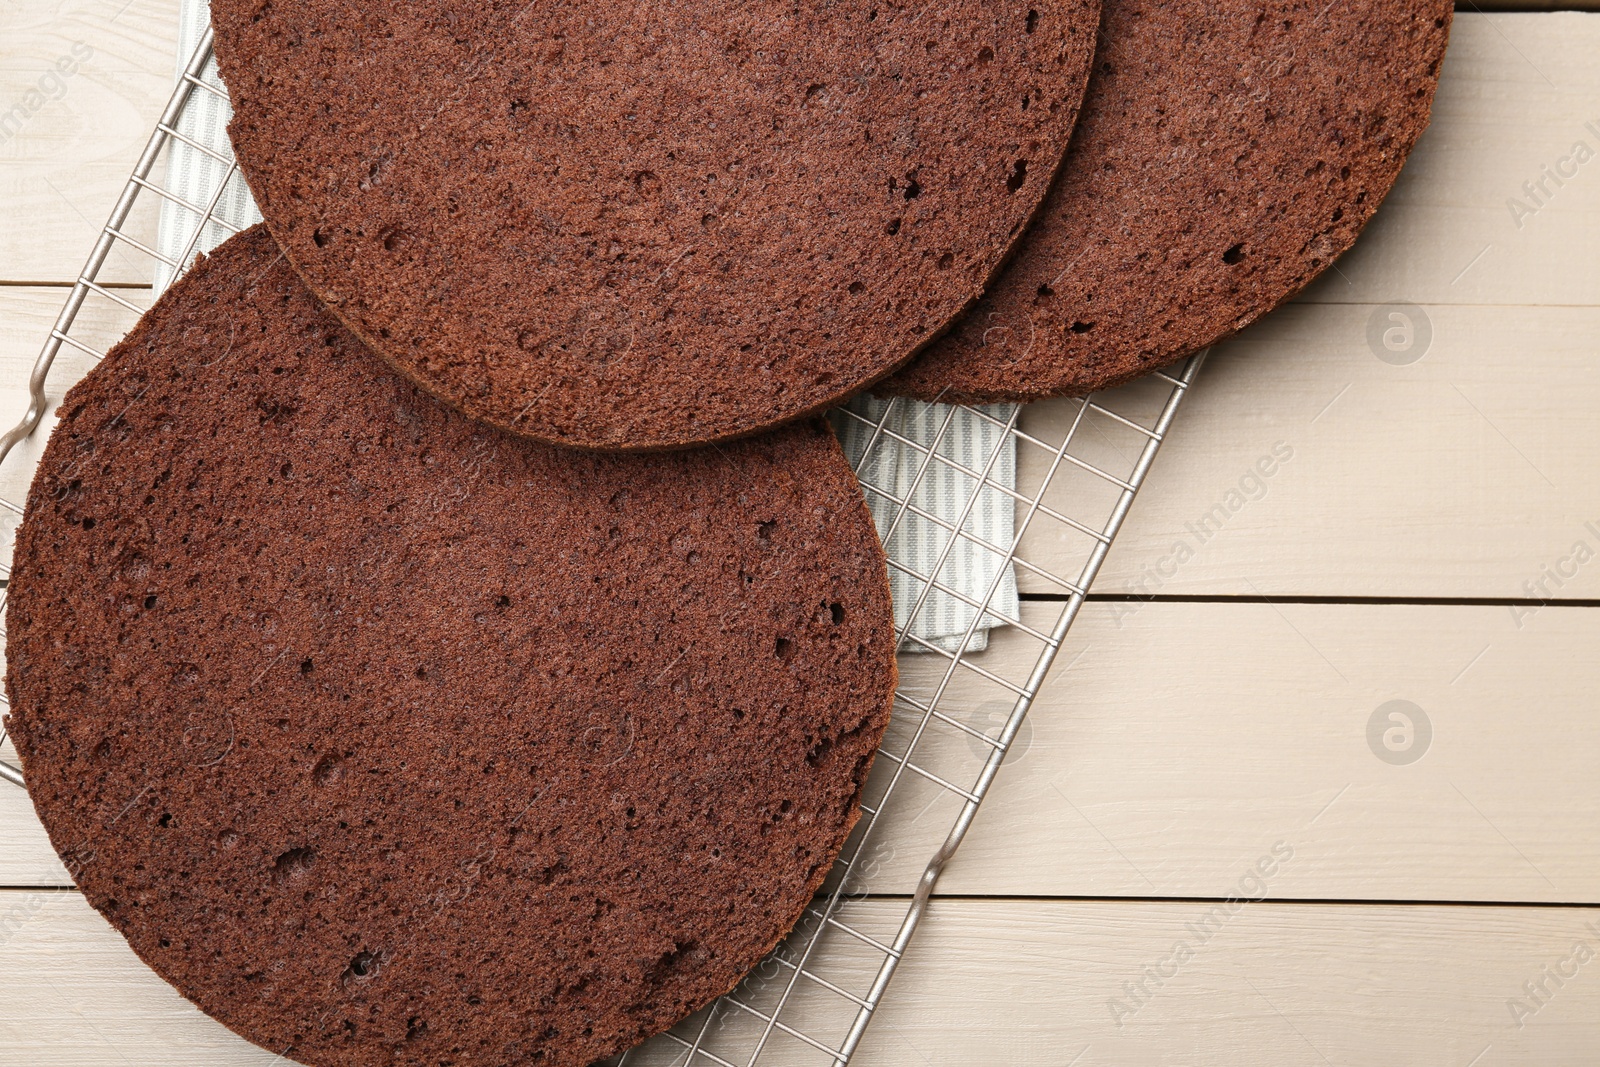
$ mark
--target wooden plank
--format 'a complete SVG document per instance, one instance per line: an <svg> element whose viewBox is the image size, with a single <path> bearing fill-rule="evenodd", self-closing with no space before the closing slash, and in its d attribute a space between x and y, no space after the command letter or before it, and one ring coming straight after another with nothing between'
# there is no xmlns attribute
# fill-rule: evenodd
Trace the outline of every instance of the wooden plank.
<svg viewBox="0 0 1600 1067"><path fill-rule="evenodd" d="M1305 294L1307 301L1379 303L1404 299L1419 304L1593 304L1596 296L1587 269L1600 236L1600 66L1592 61L1600 35L1600 14L1571 12L1485 15L1458 11L1434 109L1434 118L1391 195L1357 246ZM1560 166L1568 173L1559 186L1551 179L1530 197L1522 185L1544 181L1545 169ZM1595 155L1587 164L1577 165L1571 150L1582 140ZM1533 214L1513 213L1507 202L1519 199Z"/></svg>
<svg viewBox="0 0 1600 1067"><path fill-rule="evenodd" d="M1571 12L1486 15L1468 11L1459 13L1436 109L1436 120L1369 234L1306 298L1313 301L1385 301L1404 298L1418 303L1591 303L1584 274L1563 269L1594 247L1600 232L1599 160L1534 205L1521 190L1522 182L1537 182L1583 138L1600 150L1600 135L1587 132L1585 123L1600 123L1600 70L1590 61L1599 15ZM0 189L15 208L0 236L0 258L7 280L68 280L73 277L170 88L175 50L174 0L140 0L118 17L119 0L74 0L61 16L38 6L23 9L0 75L0 102L20 102L55 62L81 40L96 53L61 96L33 112L19 135L0 147ZM1515 196L1537 210L1518 226L1506 202Z"/></svg>
<svg viewBox="0 0 1600 1067"><path fill-rule="evenodd" d="M1275 839L1291 840L1299 858L1274 885L1274 896L1304 899L1600 902L1600 864L1591 845L1600 816L1600 729L1592 715L1600 678L1600 612L1551 605L1530 616L1492 607L1155 603L1091 605L1081 617L1008 762L939 887L944 893L1118 896L1208 896L1225 894L1243 866ZM924 780L908 779L885 810L881 846L868 845L857 887L909 893L962 801ZM1368 734L1372 719L1396 726L1380 709L1395 700L1411 701L1432 726L1418 761L1400 766L1379 757ZM920 743L913 762L962 787L975 781L974 742L949 726L935 725ZM945 710L994 734L1012 702L995 684L962 672L946 694ZM1012 630L975 662L1008 680L1023 677L1035 658L1037 643ZM942 673L937 663L904 657L903 688L930 697ZM1024 619L1042 630L1055 618L1050 605L1029 604ZM914 719L903 711L889 748L901 752Z"/></svg>
<svg viewBox="0 0 1600 1067"><path fill-rule="evenodd" d="M1290 840L1298 855L1272 887L1275 898L1600 902L1600 862L1592 843L1600 817L1600 725L1592 712L1600 681L1600 611L1551 606L1524 620L1520 631L1506 608L1162 603L1090 605L967 839L939 887L944 894L1143 896L1224 896L1244 865L1277 839ZM954 820L960 797L909 771L896 788L849 891L908 892ZM66 885L66 878L20 790L0 789L0 885ZM1393 699L1413 702L1432 723L1424 757L1409 766L1385 762L1369 746L1369 720ZM964 789L973 785L985 744L947 724L934 723L919 741L911 762ZM1011 702L1000 685L963 670L941 706L968 727L995 734ZM1037 656L1037 643L1012 630L973 662L1007 681L1024 678ZM939 684L941 659L903 656L904 691L927 700ZM905 755L918 717L903 704L886 747L895 756ZM896 764L884 758L868 791L872 805ZM1030 625L1049 626L1052 605L1033 603L1025 611Z"/></svg>
<svg viewBox="0 0 1600 1067"><path fill-rule="evenodd" d="M1600 391L1589 369L1600 320L1597 309L1549 308L1519 320L1498 308L1451 307L1435 311L1433 348L1419 363L1399 368L1375 359L1365 343L1365 305L1294 306L1214 355L1182 413L1104 569L1097 592L1133 595L1267 595L1600 598L1600 569L1581 558L1600 555L1600 485L1600 441L1587 431ZM27 373L66 293L50 288L0 288L0 418L8 426L27 409ZM1025 559L1071 579L1080 570L1089 542L1040 516L1022 542ZM76 337L103 348L127 327L132 317L95 296ZM24 493L49 424L0 467L0 496L17 501ZM1069 470L1059 473L1046 503L1067 514L1081 513L1094 479ZM1073 405L1053 401L1029 408L1022 429L1045 440L1057 441ZM1111 464L1137 444L1084 433L1089 456ZM49 383L57 399L89 362L70 348ZM1035 490L1044 464L1043 450L1023 446L1021 488ZM1024 570L1024 591L1061 591ZM149 295L125 289L118 294L143 307Z"/></svg>
<svg viewBox="0 0 1600 1067"><path fill-rule="evenodd" d="M859 1053L858 1063L896 1067L1015 1063L1295 1067L1345 1063L1581 1065L1592 1063L1593 1021L1600 1009L1600 924L1587 909L1312 906L1243 901L1231 910L1207 902L1130 904L992 901L936 901ZM75 894L44 894L0 892L0 917L6 917L6 967L0 970L0 1040L15 1061L43 1067L90 1062L221 1067L281 1062L200 1014L138 961L117 934ZM811 996L783 1017L819 1037L837 1041L853 1006L835 996L831 1009ZM843 919L860 930L890 930L904 912L904 901L872 900L847 904ZM713 1030L714 1049L749 1049L760 1023L737 1012ZM760 1061L766 1067L827 1063L816 1051L781 1035ZM865 952L845 967L847 988L862 993L871 977ZM663 1046L630 1061L644 1067L666 1064L682 1050ZM1550 994L1536 1004L1524 984L1542 982ZM757 1003L768 982L756 981L740 993Z"/></svg>
<svg viewBox="0 0 1600 1067"><path fill-rule="evenodd" d="M1205 369L1105 566L1097 592L1131 595L1267 595L1600 598L1600 568L1577 557L1600 556L1600 498L1600 440L1588 431L1600 388L1590 371L1600 309L1551 307L1518 319L1502 308L1454 307L1435 309L1432 347L1422 361L1398 368L1374 358L1365 341L1366 305L1294 306L1220 350ZM26 410L28 370L66 295L65 289L0 287L0 421L9 426ZM1040 516L1023 541L1024 558L1071 579L1080 570L1089 542ZM108 346L133 319L103 298L93 297L76 336L97 347ZM49 422L0 467L0 497L22 499ZM1083 493L1109 496L1086 475L1061 471L1046 503L1070 515L1084 510ZM1060 438L1074 405L1052 401L1028 409L1022 429L1052 443ZM1090 457L1115 465L1137 442L1083 432ZM91 361L68 348L48 390L57 399ZM1037 489L1045 452L1025 445L1020 451L1022 490ZM1060 588L1024 570L1024 591L1058 593ZM148 293L119 289L118 295L144 307Z"/></svg>
<svg viewBox="0 0 1600 1067"><path fill-rule="evenodd" d="M274 1063L274 1056L247 1044L193 1007L140 962L120 936L75 893L49 894L12 891L0 894L0 937L4 937L7 966L0 970L0 987L8 997L27 996L27 1009L0 1014L0 1045L11 1063L46 1064L206 1065L210 1067Z"/></svg>
<svg viewBox="0 0 1600 1067"><path fill-rule="evenodd" d="M1292 306L1232 343L1214 357L1102 577L1101 591L1219 594L1481 596L1597 596L1600 567L1556 584L1542 574L1545 567L1571 569L1571 551L1600 512L1592 437L1582 431L1593 393L1577 370L1594 320L1586 308L1463 307L1466 291L1424 309L1434 336L1426 357L1401 368L1378 361L1367 344L1367 326L1378 304ZM1396 247L1366 262L1412 264L1463 232L1488 234L1505 207L1486 190L1513 187L1505 170L1578 121L1600 75L1583 58L1600 35L1600 18L1577 15L1463 17L1452 51L1437 122L1383 218L1398 213L1410 220L1385 237L1384 222L1363 242ZM1512 273L1560 283L1586 277L1600 184L1574 180L1550 203L1551 225L1543 208L1517 237L1540 268L1522 264ZM1250 468L1282 442L1296 458L1213 539L1183 534L1185 524L1201 523L1239 484L1259 493ZM1082 539L1058 549L1059 531L1041 520L1024 550L1048 569L1075 576ZM1357 300L1361 290L1419 300L1428 294L1364 281L1375 268L1340 266L1358 284L1343 294L1320 290L1309 299ZM1057 403L1030 408L1024 427L1048 439L1067 406ZM1492 300L1517 298L1513 281L1495 274L1484 286ZM1080 479L1062 478L1051 502L1068 511ZM1559 92L1544 84L1519 52L1558 74ZM26 482L26 456L6 463L7 482ZM1477 212L1471 225L1441 215L1462 205ZM1520 297L1545 303L1564 298L1543 288ZM1173 552L1185 538L1194 557L1177 564ZM1024 574L1024 589L1050 588Z"/></svg>
<svg viewBox="0 0 1600 1067"><path fill-rule="evenodd" d="M1252 1067L1373 1063L1459 1067L1516 1064L1591 1064L1600 986L1588 963L1518 1030L1506 1005L1545 969L1570 958L1577 941L1599 949L1591 912L1564 910L1243 906L1203 945L1189 930L1206 923L1210 905L937 902L860 1054L860 1063L936 1067L982 1063ZM1142 982L1151 995L1141 1000L1125 987ZM1173 951L1187 943L1194 955L1179 964Z"/></svg>
<svg viewBox="0 0 1600 1067"><path fill-rule="evenodd" d="M1600 598L1600 568L1571 558L1579 541L1600 558L1600 439L1592 432L1600 391L1593 367L1600 308L1440 306L1428 311L1432 342L1420 361L1399 367L1376 357L1368 343L1368 324L1379 309L1367 304L1293 305L1217 350L1202 372L1102 572L1097 592L1123 594ZM1077 576L1088 542L1047 518L1039 518L1023 541L1024 557L1060 575ZM1045 501L1068 515L1105 506L1106 493L1078 475L1058 478ZM1064 433L1077 405L1055 400L1026 409L1021 428L1053 443ZM1100 419L1079 435L1090 458L1115 467L1138 443L1099 434ZM1045 466L1045 450L1024 445L1019 457L1024 491L1035 492ZM1023 572L1024 591L1059 592L1051 583Z"/></svg>
<svg viewBox="0 0 1600 1067"><path fill-rule="evenodd" d="M75 279L170 94L174 82L178 0L65 0L60 4L29 3L0 12L0 198L7 208L0 231L0 282L61 282ZM103 280L149 283L151 262L136 254L118 252L109 260ZM146 242L154 232L154 204L143 204L129 231Z"/></svg>
<svg viewBox="0 0 1600 1067"><path fill-rule="evenodd" d="M1392 196L1356 249L1305 296L1214 352L1102 573L1099 591L1124 594L1589 598L1600 595L1600 567L1584 572L1573 556L1600 553L1600 536L1585 525L1600 519L1600 445L1587 430L1597 394L1588 374L1597 319L1591 274L1600 226L1600 161L1549 192L1537 213L1514 222L1507 203L1583 139L1600 155L1600 68L1591 62L1600 34L1600 16L1569 13L1543 16L1459 16L1431 128ZM1024 542L1024 555L1056 575L1075 578L1088 551L1083 539L1041 519ZM1070 516L1103 508L1103 491L1077 476L1061 479L1046 501ZM1073 404L1053 401L1026 410L1023 429L1054 444L1072 418ZM1408 351L1388 351L1382 337L1396 310L1414 327ZM1112 466L1133 444L1089 435L1087 447ZM1040 450L1023 447L1023 486L1036 485L1044 462ZM1059 593L1060 587L1024 572L1023 590Z"/></svg>

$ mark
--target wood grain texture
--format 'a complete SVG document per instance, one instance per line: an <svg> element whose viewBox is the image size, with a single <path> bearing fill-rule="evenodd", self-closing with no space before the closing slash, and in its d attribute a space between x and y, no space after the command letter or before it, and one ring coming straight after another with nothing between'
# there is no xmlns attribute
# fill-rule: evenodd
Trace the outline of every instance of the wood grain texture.
<svg viewBox="0 0 1600 1067"><path fill-rule="evenodd" d="M1600 66L1592 62L1600 16L1572 12L1538 16L1459 14L1430 128L1394 191L1354 250L1299 300L1215 350L1106 563L1096 590L1105 594L1586 598L1600 597L1600 567L1582 568L1574 555L1600 555L1600 482L1600 442L1591 428L1597 393L1590 375L1599 315L1592 268L1600 237ZM1042 519L1024 541L1024 555L1058 575L1074 577L1087 551L1081 539ZM1389 356L1405 365L1382 360L1368 337L1374 320L1380 339L1393 310L1402 310L1430 340ZM1053 444L1071 417L1071 402L1050 402L1026 409L1022 428ZM1059 479L1047 501L1065 510L1098 490L1081 478ZM1277 447L1293 452L1269 479L1253 472ZM1535 214L1513 213L1509 201L1535 206L1523 183L1545 183ZM1086 446L1114 460L1130 443L1094 438ZM1024 486L1043 464L1041 450L1023 447ZM1024 573L1024 591L1061 592L1060 587ZM1580 140L1597 156L1580 167L1572 150ZM1562 183L1544 176L1566 158Z"/></svg>
<svg viewBox="0 0 1600 1067"><path fill-rule="evenodd" d="M1593 828L1600 819L1600 729L1593 722L1600 612L1550 606L1517 624L1508 609L1493 607L1159 603L1091 605L1069 636L1066 650L939 891L1041 895L1200 896L1222 895L1261 851L1280 837L1295 843L1300 857L1273 892L1302 899L1600 901L1600 864L1594 857ZM953 819L957 798L920 783L886 811L894 850L876 855L866 886L905 892ZM1379 707L1397 699L1420 706L1433 728L1422 758L1408 766L1385 763L1369 746L1368 725ZM972 782L971 743L946 726L918 753L917 762L964 786ZM1009 705L992 683L968 677L956 684L951 705L993 728ZM1011 674L1034 658L1029 640L1014 631L1000 636L983 664L994 673ZM910 663L901 683L914 692L931 682L929 665ZM1037 626L1054 616L1030 603L1024 617Z"/></svg>
<svg viewBox="0 0 1600 1067"><path fill-rule="evenodd" d="M1269 899L1215 912L1213 903L938 901L855 1062L876 1067L967 1067L972 1064L1175 1065L1190 1067L1322 1067L1329 1063L1396 1063L1445 1067L1592 1064L1593 1020L1600 1009L1600 923L1591 909L1287 906ZM244 1042L190 1006L134 957L121 938L76 895L6 891L0 897L7 966L0 970L0 1040L15 1062L41 1067L90 1063L225 1067L285 1062ZM881 931L899 920L904 901L872 900L847 904L843 918L860 930ZM841 1035L848 1013L807 997L804 1008L784 1017L819 1035ZM818 1052L780 1035L761 1062L785 1067L827 1063ZM735 1014L717 1034L718 1048L748 1047L758 1022ZM841 976L853 993L863 991L870 976L864 953ZM672 1048L633 1062L654 1067L672 1063ZM1541 980L1550 994L1536 1005L1524 985ZM758 1005L763 991L751 987L741 994ZM1557 986L1546 972L1569 974Z"/></svg>
<svg viewBox="0 0 1600 1067"><path fill-rule="evenodd" d="M0 282L66 282L75 279L169 96L174 82L177 0L63 0L58 4L29 3L0 8L0 202L7 208L0 222ZM101 280L149 283L152 261L134 252L118 252L109 261ZM155 206L147 202L136 213L127 232L148 243L154 232ZM56 63L79 58L66 77Z"/></svg>
<svg viewBox="0 0 1600 1067"><path fill-rule="evenodd" d="M1600 238L1598 160L1533 204L1521 190L1523 181L1537 182L1583 138L1600 147L1584 124L1600 121L1600 72L1588 59L1596 14L1567 11L1537 15L1458 13L1435 110L1435 119L1397 187L1359 245L1302 298L1314 302L1410 300L1421 303L1592 303L1584 275L1560 269ZM59 12L35 3L6 14L8 41L0 67L0 103L14 105L80 40L96 51L60 97L35 110L18 135L0 146L0 188L14 208L0 231L0 281L71 281L172 86L175 0L137 0L119 16L120 0L73 0ZM1537 209L1518 224L1506 202L1515 196ZM128 262L125 271L148 281L145 265Z"/></svg>
<svg viewBox="0 0 1600 1067"><path fill-rule="evenodd" d="M1458 11L1433 112L1433 125L1417 145L1401 179L1359 243L1301 297L1308 302L1380 302L1407 300L1420 304L1546 305L1596 303L1591 276L1571 266L1590 262L1600 233L1600 155L1582 164L1571 158L1575 143L1586 140L1591 152L1600 151L1600 66L1592 62L1599 15L1574 11L1541 15L1481 14ZM1565 158L1567 177L1530 197L1522 183L1537 183ZM1535 213L1514 213L1507 204L1515 197Z"/></svg>
<svg viewBox="0 0 1600 1067"><path fill-rule="evenodd" d="M1593 912L1565 910L1245 906L1223 923L1207 919L1211 904L938 903L857 1062L929 1067L981 1063L1267 1067L1324 1067L1328 1064L1466 1065L1563 1064L1591 1064L1599 983L1586 966L1518 1030L1505 1003L1547 967L1569 957L1580 939L1594 952ZM1209 923L1218 931L1203 945L1189 930ZM1188 943L1195 954L1180 965L1173 953L1179 943ZM1126 986L1143 980L1151 995L1140 1001ZM1159 987L1144 974L1155 970Z"/></svg>
<svg viewBox="0 0 1600 1067"><path fill-rule="evenodd" d="M1600 387L1593 373L1600 309L1575 307L1440 306L1422 312L1431 320L1432 344L1420 361L1402 367L1381 361L1368 346L1367 333L1376 305L1297 303L1216 350L1197 380L1106 564L1095 592L1109 594L1569 598L1600 597L1600 567L1570 556L1600 557L1600 440L1593 428ZM1022 542L1025 557L1057 573L1075 576L1087 550L1084 540L1047 518L1038 518ZM1076 405L1054 400L1025 410L1021 428L1052 443L1063 433ZM1091 493L1110 497L1080 475L1056 480L1045 502L1071 515ZM1113 466L1135 443L1103 438L1093 429L1081 433L1088 456ZM1045 450L1024 445L1019 456L1024 489L1035 490L1045 461ZM1061 592L1024 571L1023 591ZM1592 267L1573 261L1571 273L1592 272Z"/></svg>
<svg viewBox="0 0 1600 1067"><path fill-rule="evenodd" d="M1575 568L1569 560L1580 538L1600 549L1584 523L1600 519L1600 489L1593 477L1600 445L1584 423L1596 399L1586 369L1596 319L1593 307L1551 305L1596 302L1590 275L1600 215L1600 160L1585 166L1518 230L1505 203L1581 137L1600 144L1584 127L1600 98L1600 69L1584 60L1600 32L1600 15L1461 15L1434 120L1394 195L1350 258L1305 298L1218 349L1188 404L1101 577L1100 592L1229 595L1469 596L1600 596L1600 567ZM0 272L20 279L40 247L71 247L71 267L53 276L71 278L94 227L34 196L20 194L0 233ZM1368 323L1391 299L1419 303L1433 333L1428 353L1409 367L1381 362L1368 343ZM1075 576L1084 545L1041 519L1024 544L1025 554L1048 569ZM7 348L35 349L49 318L0 301ZM104 146L107 131L85 127L44 154L84 176L94 171L84 146ZM1457 285L1431 282L1449 269L1441 249L1459 242L1498 249ZM25 32L16 50L26 57L59 44L75 23L15 17ZM1227 517L1226 530L1204 542L1180 532L1205 521L1243 480L1246 493L1266 493ZM1023 428L1049 441L1070 406L1058 401L1029 408ZM1294 460L1262 488L1250 480L1253 465L1280 443L1296 450ZM12 500L32 472L24 453L6 462L0 487ZM140 0L114 26L171 24L167 14ZM1082 479L1062 477L1049 502L1078 511ZM71 127L43 110L22 131L25 138ZM91 61L50 108L68 107L93 70ZM0 164L0 183L33 167L14 160ZM1048 583L1024 574L1024 590L1052 591ZM1543 575L1545 566L1574 572L1558 584ZM118 51L141 56L137 34ZM31 69L36 57L16 60L5 70ZM147 281L142 262L123 272ZM1193 559L1173 559L1185 539ZM1035 454L1023 448L1024 480ZM22 136L0 153L20 151Z"/></svg>
<svg viewBox="0 0 1600 1067"><path fill-rule="evenodd" d="M1425 596L1563 599L1600 597L1600 515L1600 438L1592 430L1600 389L1590 370L1600 326L1600 308L1548 308L1520 317L1494 307L1436 308L1432 349L1413 366L1392 366L1373 357L1364 339L1371 308L1361 305L1295 305L1221 349L1207 365L1105 566L1096 592L1128 595ZM0 286L0 419L8 426L27 409L27 372L67 293L57 288ZM1087 540L1041 515L1023 538L1023 557L1059 574L1075 578L1089 547ZM132 315L94 296L73 336L97 347L108 346L131 323ZM1114 496L1085 474L1061 471L1045 501L1058 510L1079 515L1093 495L1108 509ZM53 418L0 467L0 496L21 501ZM1047 402L1026 410L1023 431L1053 443L1072 414L1070 402ZM1083 454L1112 466L1137 445L1085 431ZM92 362L69 347L49 383L53 400ZM1019 454L1024 491L1038 487L1046 452L1024 444ZM1061 592L1060 588L1024 570L1024 592ZM117 290L140 307L150 299L144 291Z"/></svg>
<svg viewBox="0 0 1600 1067"><path fill-rule="evenodd" d="M1600 902L1600 864L1592 832L1600 820L1600 732L1591 695L1600 688L1600 611L1552 606L1524 619L1520 630L1506 607L1159 604L1093 604L1073 630L1063 658L941 887L940 893L1144 897L1225 895L1244 869L1277 839L1291 841L1298 858L1272 886L1276 898ZM848 889L908 893L955 818L960 798L913 772L897 786ZM0 885L69 885L21 790L0 790ZM1407 767L1385 763L1368 747L1368 722L1381 705L1399 698L1421 707L1433 730L1424 757ZM918 740L911 762L963 788L973 784L985 746L951 725L935 724ZM942 706L972 728L995 732L1011 703L999 686L965 670L954 680ZM974 662L1013 680L1031 669L1038 646L1013 630ZM930 695L941 677L937 659L902 656L902 687L914 697ZM893 758L905 755L918 717L902 704L884 746ZM1026 622L1048 626L1052 605L1027 604ZM869 803L895 768L892 758L879 761Z"/></svg>

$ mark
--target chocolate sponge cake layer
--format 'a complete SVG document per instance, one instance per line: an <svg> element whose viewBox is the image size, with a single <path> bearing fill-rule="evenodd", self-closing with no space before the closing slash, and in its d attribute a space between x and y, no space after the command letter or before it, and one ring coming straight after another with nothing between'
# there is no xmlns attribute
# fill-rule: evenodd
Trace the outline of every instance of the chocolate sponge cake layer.
<svg viewBox="0 0 1600 1067"><path fill-rule="evenodd" d="M305 1064L589 1064L624 1049L730 989L798 920L857 818L860 791L887 719L896 670L885 560L852 474L827 428L814 422L714 450L617 457L554 449L477 424L435 402L360 346L308 293L260 228L232 239L185 277L63 402L20 527L7 615L9 723L38 813L86 896L150 966L211 1015L250 1040Z"/></svg>
<svg viewBox="0 0 1600 1067"><path fill-rule="evenodd" d="M362 340L416 382L473 417L546 442L609 450L662 449L733 438L821 410L859 391L906 361L980 294L1040 204L1063 156L1087 80L1100 0L682 0L661 4L515 3L214 0L217 56L236 111L229 133L271 231L305 281Z"/></svg>
<svg viewBox="0 0 1600 1067"><path fill-rule="evenodd" d="M1164 0L1106 0L1101 46L1078 128L1051 197L1010 264L973 311L915 362L880 386L879 393L958 402L1020 401L1086 393L1155 370L1232 334L1297 293L1350 246L1391 188L1428 120L1452 17L1450 0Z"/></svg>

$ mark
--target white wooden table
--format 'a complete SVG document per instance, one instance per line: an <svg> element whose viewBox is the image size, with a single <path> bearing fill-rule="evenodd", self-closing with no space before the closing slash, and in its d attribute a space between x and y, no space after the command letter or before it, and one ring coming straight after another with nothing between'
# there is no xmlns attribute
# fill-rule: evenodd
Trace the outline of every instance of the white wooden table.
<svg viewBox="0 0 1600 1067"><path fill-rule="evenodd" d="M1461 13L1430 130L1363 242L1306 295L1212 355L1070 640L1071 669L1054 677L940 894L856 1062L867 1065L979 1064L1574 1064L1600 1063L1600 71L1600 13ZM21 414L32 359L171 86L175 0L0 0L0 423ZM0 783L0 1063L267 1064L273 1059L199 1014L150 972L73 890L21 791ZM1368 736L1377 709L1399 699L1420 710L1432 733L1398 755ZM1398 303L1431 335L1425 349L1379 358L1368 326ZM943 825L903 833L880 878L899 887L935 848ZM1581 143L1596 155L1534 203L1525 191ZM78 43L93 53L59 83L45 74ZM849 906L897 919L905 899L868 897ZM1034 538L1025 552L1048 562L1049 538Z"/></svg>

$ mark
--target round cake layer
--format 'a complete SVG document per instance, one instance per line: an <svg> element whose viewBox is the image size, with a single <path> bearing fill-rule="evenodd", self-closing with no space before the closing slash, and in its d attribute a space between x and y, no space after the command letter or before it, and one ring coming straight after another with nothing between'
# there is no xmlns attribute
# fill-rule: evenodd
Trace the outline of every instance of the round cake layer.
<svg viewBox="0 0 1600 1067"><path fill-rule="evenodd" d="M1082 116L1060 177L1011 263L972 312L912 364L879 386L882 394L980 404L1085 394L1159 368L1231 335L1297 293L1349 247L1393 185L1428 119L1452 16L1450 0L1225 0L1106 0L1101 46Z"/></svg>
<svg viewBox="0 0 1600 1067"><path fill-rule="evenodd" d="M26 505L7 610L9 723L39 815L83 891L147 963L203 1009L250 1040L307 1064L588 1064L618 1052L729 990L801 916L857 818L860 791L888 717L896 668L885 559L853 476L826 426L812 422L727 447L666 455L610 456L549 448L475 423L433 401L365 351L307 292L259 228L230 241L168 292L125 341L67 396Z"/></svg>
<svg viewBox="0 0 1600 1067"><path fill-rule="evenodd" d="M229 129L241 164L273 234L305 281L362 340L419 384L473 417L548 442L611 450L659 449L729 439L830 407L898 367L979 296L1038 207L1060 165L1088 77L1100 0L700 0L624 6L572 2L473 4L442 0L400 6L343 0L214 0L216 50L236 111Z"/></svg>

